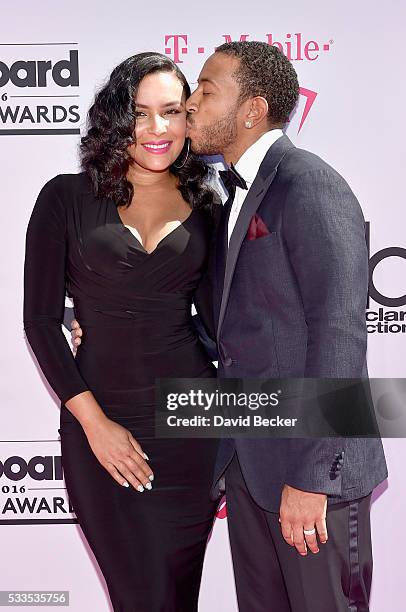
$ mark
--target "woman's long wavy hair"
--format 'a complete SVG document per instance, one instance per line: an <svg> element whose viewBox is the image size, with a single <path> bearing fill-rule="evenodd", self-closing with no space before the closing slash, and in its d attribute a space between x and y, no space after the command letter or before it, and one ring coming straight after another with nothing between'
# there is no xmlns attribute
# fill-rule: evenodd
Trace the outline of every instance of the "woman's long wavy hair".
<svg viewBox="0 0 406 612"><path fill-rule="evenodd" d="M143 78L150 74L158 72L173 72L183 85L186 97L190 97L190 88L184 75L175 63L167 56L154 52L145 52L133 56L125 60L114 69L106 85L99 90L88 113L88 133L82 138L80 147L82 167L90 177L96 197L109 197L118 205L130 205L134 192L133 186L126 177L132 159L126 148L134 142L135 118L135 99L138 88ZM188 155L187 139L185 145L177 160L169 168L171 173L179 178L179 190L186 201L194 208L207 208L211 211L215 197L213 190L204 182L210 170L205 163L190 151Z"/></svg>

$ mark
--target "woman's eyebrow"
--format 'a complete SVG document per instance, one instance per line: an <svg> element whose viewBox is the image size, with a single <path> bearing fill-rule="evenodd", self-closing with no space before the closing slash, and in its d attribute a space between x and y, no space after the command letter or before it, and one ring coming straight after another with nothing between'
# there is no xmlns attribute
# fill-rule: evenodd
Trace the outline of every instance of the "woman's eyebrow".
<svg viewBox="0 0 406 612"><path fill-rule="evenodd" d="M162 108L166 108L172 106L181 105L182 103L182 101L172 101L174 102L169 102L162 105ZM149 106L136 102L136 106L140 108L147 109L149 108Z"/></svg>

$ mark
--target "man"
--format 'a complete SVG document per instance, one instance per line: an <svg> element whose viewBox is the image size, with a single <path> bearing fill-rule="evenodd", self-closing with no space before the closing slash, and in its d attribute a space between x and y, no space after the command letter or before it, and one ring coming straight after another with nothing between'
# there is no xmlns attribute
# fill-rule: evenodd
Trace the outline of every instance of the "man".
<svg viewBox="0 0 406 612"><path fill-rule="evenodd" d="M242 378L303 377L359 377L367 375L365 313L368 282L368 264L363 212L345 180L319 157L295 147L282 131L297 101L299 91L296 72L279 49L262 42L234 42L221 45L206 62L200 74L197 89L188 100L189 134L194 152L203 155L222 154L232 170L222 176L230 193L220 222L210 276L214 301L213 328L217 343L220 377ZM240 612L368 612L372 565L369 515L371 490L388 475L380 439L325 439L242 439L221 441L212 495L220 495L223 481L226 488L229 530ZM210 315L205 314L205 325L211 328Z"/></svg>
<svg viewBox="0 0 406 612"><path fill-rule="evenodd" d="M230 196L224 208L213 259L214 314L220 377L313 377L348 378L365 376L367 335L365 317L368 282L368 263L363 212L348 185L340 175L317 156L295 147L282 130L295 106L299 92L297 76L290 62L277 48L261 42L231 42L218 47L202 68L196 90L188 100L189 134L194 152L205 156L222 153L227 164L236 164L224 178ZM221 442L213 493L219 494L221 481L225 480L231 546L240 612L331 612L368 611L372 566L369 513L371 490L388 476L380 439L240 439Z"/></svg>

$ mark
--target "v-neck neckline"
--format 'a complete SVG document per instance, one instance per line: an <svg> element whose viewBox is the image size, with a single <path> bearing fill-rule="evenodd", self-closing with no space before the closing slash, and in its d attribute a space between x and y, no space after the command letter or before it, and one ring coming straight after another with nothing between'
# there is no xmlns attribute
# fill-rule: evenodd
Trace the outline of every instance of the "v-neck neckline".
<svg viewBox="0 0 406 612"><path fill-rule="evenodd" d="M114 205L116 211L117 217L122 228L126 233L130 235L133 240L135 240L145 255L149 256L153 255L164 242L178 230L185 225L192 215L195 210L193 207L191 211L184 221L177 226L163 237L157 244L155 248L151 252L147 251L142 243L131 230L130 227L136 231L140 235L136 227L126 225L121 218L118 209L116 205Z"/></svg>

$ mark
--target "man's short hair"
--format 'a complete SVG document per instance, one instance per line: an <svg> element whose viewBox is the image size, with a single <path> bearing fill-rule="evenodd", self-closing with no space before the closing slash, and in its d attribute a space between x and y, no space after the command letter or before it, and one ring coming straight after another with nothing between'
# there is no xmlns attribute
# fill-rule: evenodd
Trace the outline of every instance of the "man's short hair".
<svg viewBox="0 0 406 612"><path fill-rule="evenodd" d="M256 41L225 42L214 50L219 53L223 53L241 60L239 66L232 76L238 82L240 89L239 103L242 103L251 97L262 96L267 100L269 106L268 119L273 124L285 124L294 108L299 96L299 86L297 74L292 64L277 47L264 42Z"/></svg>

